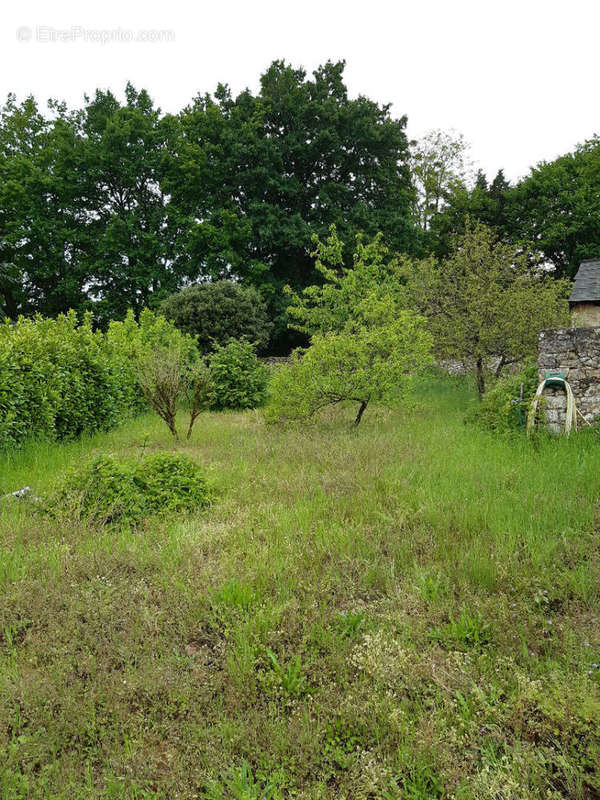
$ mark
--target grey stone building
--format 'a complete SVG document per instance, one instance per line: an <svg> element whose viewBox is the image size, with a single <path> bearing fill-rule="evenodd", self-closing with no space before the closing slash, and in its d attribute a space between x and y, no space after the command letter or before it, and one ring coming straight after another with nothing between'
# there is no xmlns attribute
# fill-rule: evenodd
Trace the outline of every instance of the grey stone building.
<svg viewBox="0 0 600 800"><path fill-rule="evenodd" d="M574 327L595 327L600 326L600 258L582 261L577 273L569 300L569 306L571 311Z"/></svg>
<svg viewBox="0 0 600 800"><path fill-rule="evenodd" d="M600 259L581 262L569 300L572 317L572 327L541 331L539 338L538 365L540 382L551 372L561 372L572 388L578 412L579 424L583 422L582 418L591 423L600 417ZM563 388L557 385L549 385L544 392L547 422L550 429L559 432L564 428L566 412L566 396Z"/></svg>

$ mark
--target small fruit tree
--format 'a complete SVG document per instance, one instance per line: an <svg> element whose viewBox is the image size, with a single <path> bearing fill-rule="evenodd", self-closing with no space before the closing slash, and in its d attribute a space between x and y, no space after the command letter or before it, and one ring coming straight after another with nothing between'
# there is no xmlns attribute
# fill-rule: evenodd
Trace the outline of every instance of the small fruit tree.
<svg viewBox="0 0 600 800"><path fill-rule="evenodd" d="M309 287L301 296L293 295L289 312L299 330L312 334L310 347L294 352L291 364L278 372L273 378L267 419L274 420L308 418L326 406L351 401L358 404L355 424L359 424L370 402L386 402L403 397L408 393L414 376L431 361L431 338L424 318L404 306L403 288L399 280L400 264L390 256L378 237L368 245L358 243L352 268L342 267L342 245L333 228L326 243L317 242L317 268L325 278L324 286Z"/></svg>

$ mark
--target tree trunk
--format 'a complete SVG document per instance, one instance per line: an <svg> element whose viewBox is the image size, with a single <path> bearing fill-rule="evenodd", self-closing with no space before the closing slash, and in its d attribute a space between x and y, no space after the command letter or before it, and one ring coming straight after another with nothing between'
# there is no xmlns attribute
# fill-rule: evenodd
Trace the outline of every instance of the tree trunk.
<svg viewBox="0 0 600 800"><path fill-rule="evenodd" d="M18 311L17 304L12 293L9 289L0 290L4 297L4 312L8 318L14 321L16 320L18 315Z"/></svg>
<svg viewBox="0 0 600 800"><path fill-rule="evenodd" d="M167 414L162 416L167 425L171 433L177 442L179 441L179 437L175 421L175 416Z"/></svg>
<svg viewBox="0 0 600 800"><path fill-rule="evenodd" d="M506 364L506 362L504 356L501 356L496 367L495 372L495 378L499 378L503 368Z"/></svg>
<svg viewBox="0 0 600 800"><path fill-rule="evenodd" d="M186 438L189 440L191 437L192 432L195 421L197 418L199 414L194 412L194 409L190 414L190 419Z"/></svg>
<svg viewBox="0 0 600 800"><path fill-rule="evenodd" d="M480 400L482 398L485 391L485 382L483 366L483 358L478 358L476 362L476 368L477 388Z"/></svg>
<svg viewBox="0 0 600 800"><path fill-rule="evenodd" d="M357 414L354 424L357 425L360 423L363 414L367 406L368 402L369 401L362 401Z"/></svg>

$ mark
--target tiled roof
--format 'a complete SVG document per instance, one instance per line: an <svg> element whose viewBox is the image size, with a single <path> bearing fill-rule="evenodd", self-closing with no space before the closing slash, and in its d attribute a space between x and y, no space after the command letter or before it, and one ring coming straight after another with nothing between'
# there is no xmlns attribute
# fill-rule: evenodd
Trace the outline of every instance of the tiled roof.
<svg viewBox="0 0 600 800"><path fill-rule="evenodd" d="M574 284L569 298L569 302L574 303L590 301L591 302L600 302L600 259L589 259L581 262L579 269L575 278Z"/></svg>

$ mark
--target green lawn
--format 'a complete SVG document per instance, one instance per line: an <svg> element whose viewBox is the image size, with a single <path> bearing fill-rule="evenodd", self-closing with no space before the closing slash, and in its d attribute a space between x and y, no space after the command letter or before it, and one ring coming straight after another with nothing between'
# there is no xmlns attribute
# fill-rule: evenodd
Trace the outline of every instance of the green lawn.
<svg viewBox="0 0 600 800"><path fill-rule="evenodd" d="M352 409L338 409L311 427L266 428L259 413L207 414L198 420L192 441L179 446L209 468L219 494L214 506L195 515L149 520L139 529L92 528L44 518L16 500L0 502L0 798L15 798L288 798L411 799L600 798L600 542L599 538L600 442L595 434L531 443L494 437L462 422L474 395L461 382L449 379L423 384L414 410L368 409L359 428L351 428ZM42 497L65 468L95 452L133 455L175 446L157 419L145 417L118 431L68 445L37 445L0 461L0 494L29 484Z"/></svg>

